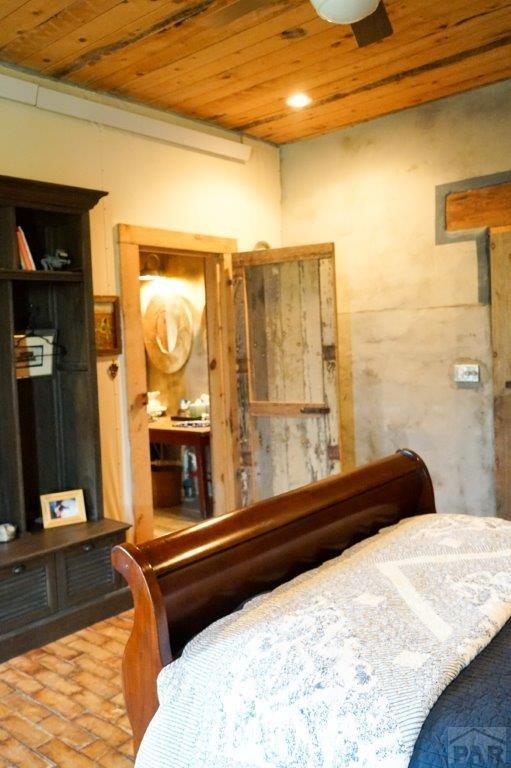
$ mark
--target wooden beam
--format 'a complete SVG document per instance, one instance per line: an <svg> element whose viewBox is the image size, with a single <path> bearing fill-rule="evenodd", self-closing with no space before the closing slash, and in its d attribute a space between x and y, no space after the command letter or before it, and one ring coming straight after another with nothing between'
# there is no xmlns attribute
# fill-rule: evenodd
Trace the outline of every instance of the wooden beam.
<svg viewBox="0 0 511 768"><path fill-rule="evenodd" d="M123 224L118 224L118 231L119 242L135 244L146 249L187 250L209 253L218 253L235 251L237 242L235 239L152 228Z"/></svg>
<svg viewBox="0 0 511 768"><path fill-rule="evenodd" d="M147 378L140 302L139 263L139 250L137 244L122 242L119 245L120 254L121 292L126 370L126 388L128 408L128 423L130 446L131 481L133 516L133 535L136 544L153 538L153 511L148 421L146 406Z"/></svg>
<svg viewBox="0 0 511 768"><path fill-rule="evenodd" d="M488 227L500 227L508 225L511 221L511 182L491 186L452 193L446 197L446 227L448 231L467 230Z"/></svg>
<svg viewBox="0 0 511 768"><path fill-rule="evenodd" d="M497 231L492 231L491 240L491 290L492 294L491 313L493 358L495 457L495 471L497 515L511 520L511 226ZM508 221L511 216L511 211L508 215Z"/></svg>
<svg viewBox="0 0 511 768"><path fill-rule="evenodd" d="M228 319L221 302L225 300L225 287L224 260L222 254L205 259L205 281L208 348L208 360L211 428L211 450L213 497L215 515L224 514L236 508L236 468L233 463L236 453L237 434L232 429L231 409L235 400L235 395L229 390L233 379L230 367L229 345L227 329L225 324Z"/></svg>

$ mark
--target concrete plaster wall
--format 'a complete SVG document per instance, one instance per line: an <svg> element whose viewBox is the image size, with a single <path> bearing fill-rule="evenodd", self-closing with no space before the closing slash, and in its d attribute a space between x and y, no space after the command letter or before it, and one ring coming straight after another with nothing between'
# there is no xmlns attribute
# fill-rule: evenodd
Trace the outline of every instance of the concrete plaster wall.
<svg viewBox="0 0 511 768"><path fill-rule="evenodd" d="M511 80L500 84L413 109L321 137L285 146L282 151L283 245L335 241L341 354L343 367L351 371L356 460L359 464L406 446L419 451L432 471L440 511L494 515L492 388L489 308L478 303L477 255L474 242L435 246L435 186L467 178L511 169ZM452 381L452 365L457 359L474 359L481 363L482 385L474 389L460 389Z"/></svg>
<svg viewBox="0 0 511 768"><path fill-rule="evenodd" d="M115 246L115 225L121 223L237 238L240 249L249 250L260 240L266 240L273 246L279 246L281 233L279 159L278 149L261 142L251 142L252 154L248 163L244 164L177 147L152 139L0 99L0 174L106 190L108 194L91 213L91 230L94 290L96 294L118 294L120 290L118 255ZM111 360L106 357L98 361L98 376L105 511L109 517L131 520L131 495L123 355L119 377L113 380L106 373ZM211 132L208 126L190 124L196 128Z"/></svg>

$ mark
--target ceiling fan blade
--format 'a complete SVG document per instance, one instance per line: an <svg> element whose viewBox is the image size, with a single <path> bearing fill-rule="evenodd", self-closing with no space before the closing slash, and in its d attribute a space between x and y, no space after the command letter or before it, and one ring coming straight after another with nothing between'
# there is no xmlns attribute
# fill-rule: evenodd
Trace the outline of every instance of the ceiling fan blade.
<svg viewBox="0 0 511 768"><path fill-rule="evenodd" d="M369 16L351 25L358 45L360 47L364 47L387 37L393 34L393 29L384 4L382 0L376 10L376 11Z"/></svg>
<svg viewBox="0 0 511 768"><path fill-rule="evenodd" d="M274 4L282 0L237 0L237 1L216 12L211 13L204 17L202 25L206 27L221 27L233 22L253 11L265 6Z"/></svg>

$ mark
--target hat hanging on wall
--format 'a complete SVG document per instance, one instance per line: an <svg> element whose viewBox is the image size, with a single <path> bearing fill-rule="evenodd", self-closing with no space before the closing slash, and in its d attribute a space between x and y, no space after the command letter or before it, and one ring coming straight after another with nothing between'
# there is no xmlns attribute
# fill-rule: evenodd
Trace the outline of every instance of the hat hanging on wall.
<svg viewBox="0 0 511 768"><path fill-rule="evenodd" d="M186 299L178 295L165 295L156 294L151 298L143 317L143 330L145 347L150 360L157 369L165 373L174 373L180 370L188 360L191 351L193 338L193 321L190 306Z"/></svg>

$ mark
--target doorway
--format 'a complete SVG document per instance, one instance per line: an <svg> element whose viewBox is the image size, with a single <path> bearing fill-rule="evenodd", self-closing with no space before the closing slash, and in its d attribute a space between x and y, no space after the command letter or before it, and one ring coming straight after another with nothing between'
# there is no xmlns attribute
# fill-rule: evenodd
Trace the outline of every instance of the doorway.
<svg viewBox="0 0 511 768"><path fill-rule="evenodd" d="M208 392L200 392L194 401L204 394L208 395L210 420L214 425L202 454L196 445L188 445L188 456L194 456L189 467L185 467L185 478L193 483L190 505L200 509L199 499L206 500L206 514L221 514L238 506L235 477L237 462L237 424L236 409L231 394L234 390L232 367L227 361L233 350L229 330L231 268L229 254L236 247L233 240L120 224L117 231L121 267L122 303L125 344L131 479L134 525L133 537L137 543L154 537L153 480L151 461L170 462L170 472L180 476L174 498L180 493L179 506L183 500L183 452L173 441L173 434L169 428L156 432L158 425L170 428L170 417L178 415L181 388L169 385L166 376L184 380L184 369L196 349L195 367L188 369L185 384L194 395L196 383L201 390L207 382ZM169 422L149 421L148 408L150 391L160 391L160 401L166 399L167 412L163 415ZM147 346L165 370L148 364ZM188 421L202 421L203 412L187 410ZM201 301L207 306L206 312L200 311ZM206 489L198 487L204 477ZM205 425L196 428L204 435ZM140 281L140 276L155 278ZM150 444L155 446L151 457Z"/></svg>
<svg viewBox="0 0 511 768"><path fill-rule="evenodd" d="M148 388L148 404L150 453L155 535L161 535L210 517L213 510L213 493L211 477L211 434L205 278L205 256L195 252L144 250L139 250L140 270L140 300L146 358L146 376Z"/></svg>

